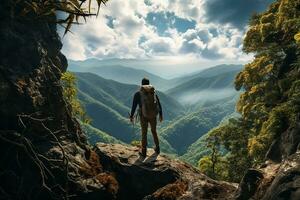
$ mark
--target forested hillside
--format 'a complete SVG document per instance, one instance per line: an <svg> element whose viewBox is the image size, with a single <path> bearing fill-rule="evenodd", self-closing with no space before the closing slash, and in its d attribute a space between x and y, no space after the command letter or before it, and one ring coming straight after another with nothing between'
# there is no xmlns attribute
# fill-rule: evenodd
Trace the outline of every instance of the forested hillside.
<svg viewBox="0 0 300 200"><path fill-rule="evenodd" d="M190 145L191 145L204 135L211 129L219 124L223 118L235 112L236 96L228 99L222 99L222 101L213 105L202 107L195 111L188 113L180 118L173 121L169 124L161 131L161 135L170 143L170 145L176 149L179 155L184 155L182 154L189 153L187 151Z"/></svg>
<svg viewBox="0 0 300 200"><path fill-rule="evenodd" d="M140 135L139 124L133 127L128 120L128 113L130 110L134 92L138 90L138 86L120 83L112 80L108 80L91 73L76 73L76 75L79 98L86 110L87 114L91 119L91 125L96 128L107 133L109 135L127 143L140 139ZM190 108L188 104L182 105L172 98L160 92L158 92L162 104L165 121L163 124L159 124L158 128L163 150L163 152L181 155L188 153L189 146L195 142L211 129L219 124L222 119L235 111L236 96L236 92L230 96L220 94L220 99L215 98L205 101L201 98L198 102L198 109ZM207 82L213 87L217 87L221 89L230 88L233 90L233 76L236 74L239 67L235 66L231 70L230 66L224 65L208 69L203 71L203 75L199 73L194 74L195 78L188 80L181 85L190 85L189 89L197 88L204 84L201 77L209 77ZM96 133L97 131L88 126L84 128L92 133ZM174 92L178 90L178 94L183 93L187 90L174 89ZM150 137L150 145L152 145L152 138ZM106 141L104 137L101 141ZM229 78L222 78L228 76L229 73ZM92 138L99 137L99 135ZM195 164L194 160L192 163Z"/></svg>
<svg viewBox="0 0 300 200"><path fill-rule="evenodd" d="M211 71L215 73L210 73L210 77L208 71L203 71L203 77L201 72L197 77L192 79L177 86L165 92L183 104L193 106L193 107L197 106L199 107L212 102L216 102L222 99L228 98L233 96L237 94L236 90L234 88L234 81L235 77L240 71L240 69L230 69L231 66L227 66L228 68L228 72L223 72L222 68L220 68L220 72L218 73Z"/></svg>
<svg viewBox="0 0 300 200"><path fill-rule="evenodd" d="M235 65L231 64L229 65L224 64L222 65L218 65L206 68L207 69L202 69L196 72L194 72L188 75L180 76L176 78L170 79L171 83L172 83L176 84L172 87L174 88L177 84L179 85L185 82L187 82L193 79L198 78L207 78L219 75L225 73L235 71L241 71L243 67L243 65Z"/></svg>
<svg viewBox="0 0 300 200"><path fill-rule="evenodd" d="M210 156L201 159L202 169L212 176L235 181L239 181L248 167L260 165L267 159L277 163L280 162L296 152L299 141L299 133L300 89L299 75L300 57L300 19L300 2L292 0L282 0L274 3L264 12L253 16L251 20L249 29L244 40L244 51L247 53L255 53L255 59L244 68L237 76L235 82L236 89L243 91L237 104L237 111L241 113L241 117L237 119L232 119L227 123L222 125L210 133L207 142L207 146L210 150ZM212 172L209 168L214 165L216 170ZM216 169L222 167L222 173ZM292 198L288 194L286 198ZM278 184L273 187L280 187ZM223 170L227 170L225 174Z"/></svg>
<svg viewBox="0 0 300 200"><path fill-rule="evenodd" d="M101 102L114 110L115 110L125 117L128 117L128 112L131 107L133 97L135 92L139 90L139 86L135 85L123 84L116 81L105 79L101 77L91 73L76 73L78 81L78 89L82 92L95 99ZM174 99L170 97L159 91L157 91L158 96L159 95L161 103L164 105L164 111L165 109L164 115L166 120L170 120L174 118L183 111L183 106Z"/></svg>
<svg viewBox="0 0 300 200"><path fill-rule="evenodd" d="M91 123L92 127L85 125L84 130L88 131L88 135L91 140L90 142L96 142L95 139L102 135L105 137L100 139L100 141L105 141L109 138L99 133L103 132L126 143L130 143L136 140L140 140L140 133L139 124L138 120L134 126L130 123L128 117L131 107L133 95L140 88L136 85L130 85L117 82L112 80L108 80L91 73L76 73L77 86L78 90L78 97L86 111L89 118L91 118ZM177 101L158 91L161 103L164 105L164 114L166 123L179 115L183 112L183 106L178 103ZM162 150L168 153L175 153L176 151L169 145L167 141L161 138ZM150 146L153 144L152 137L149 141ZM93 127L98 129L100 131L96 136L97 131Z"/></svg>

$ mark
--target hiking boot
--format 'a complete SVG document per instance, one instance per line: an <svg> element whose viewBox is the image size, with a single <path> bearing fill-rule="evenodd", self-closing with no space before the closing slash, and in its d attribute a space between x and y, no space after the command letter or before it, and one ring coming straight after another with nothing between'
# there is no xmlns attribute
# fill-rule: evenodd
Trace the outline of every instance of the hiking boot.
<svg viewBox="0 0 300 200"><path fill-rule="evenodd" d="M139 154L140 156L145 158L146 156L147 149L141 149L139 152Z"/></svg>
<svg viewBox="0 0 300 200"><path fill-rule="evenodd" d="M155 147L154 150L156 154L160 154L160 147L158 146L159 147Z"/></svg>

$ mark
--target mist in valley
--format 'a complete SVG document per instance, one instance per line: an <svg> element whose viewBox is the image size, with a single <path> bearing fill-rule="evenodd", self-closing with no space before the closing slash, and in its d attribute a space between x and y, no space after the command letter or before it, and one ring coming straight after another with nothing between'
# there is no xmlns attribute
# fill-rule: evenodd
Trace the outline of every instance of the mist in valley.
<svg viewBox="0 0 300 200"><path fill-rule="evenodd" d="M238 93L237 92L235 89L231 88L226 88L222 89L206 89L199 91L195 91L183 92L177 99L179 102L185 105L193 105L201 103L219 101L217 100L225 99L229 97L233 96Z"/></svg>

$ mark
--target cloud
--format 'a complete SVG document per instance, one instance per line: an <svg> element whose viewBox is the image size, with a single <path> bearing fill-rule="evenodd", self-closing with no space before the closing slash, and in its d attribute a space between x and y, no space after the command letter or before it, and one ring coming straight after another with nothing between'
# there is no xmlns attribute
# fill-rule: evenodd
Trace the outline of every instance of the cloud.
<svg viewBox="0 0 300 200"><path fill-rule="evenodd" d="M223 23L227 23L232 25L240 29L244 28L248 21L250 16L254 13L260 12L264 10L270 3L274 2L274 0L225 0L227 1L221 0L205 0L203 6L205 13L206 20L209 22L213 22L222 24Z"/></svg>
<svg viewBox="0 0 300 200"><path fill-rule="evenodd" d="M141 44L141 47L146 50L147 53L153 54L157 53L158 55L169 54L169 55L172 54L172 50L176 47L174 47L174 43L172 39L168 37L158 37L148 40Z"/></svg>
<svg viewBox="0 0 300 200"><path fill-rule="evenodd" d="M243 33L237 29L226 27L222 27L222 29L218 28L213 25L201 25L192 30L189 30L182 35L183 42L181 44L179 51L184 54L194 54L202 58L215 60L216 59L239 59L242 55L242 43Z"/></svg>
<svg viewBox="0 0 300 200"><path fill-rule="evenodd" d="M168 57L187 57L205 61L210 60L216 62L246 62L250 57L242 53L242 40L245 32L244 27L245 23L253 10L261 10L268 0L252 0L254 3L248 6L250 0L241 1L235 0L222 1L220 0L170 0L166 1L148 0L143 1L139 0L114 0L108 2L106 6L101 8L98 18L93 17L88 19L84 25L75 26L71 29L74 34L67 34L63 39L63 52L71 59L80 60L92 57L96 57L101 59L112 58L152 58L152 59ZM244 6L239 2L245 2ZM262 1L262 5L257 4Z"/></svg>

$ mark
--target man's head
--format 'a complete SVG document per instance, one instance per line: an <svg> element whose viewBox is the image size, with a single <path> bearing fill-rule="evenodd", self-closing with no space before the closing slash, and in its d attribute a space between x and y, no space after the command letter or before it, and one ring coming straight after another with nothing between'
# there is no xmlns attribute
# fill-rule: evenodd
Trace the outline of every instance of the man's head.
<svg viewBox="0 0 300 200"><path fill-rule="evenodd" d="M144 85L149 85L150 83L149 79L145 78L143 78L141 84Z"/></svg>

